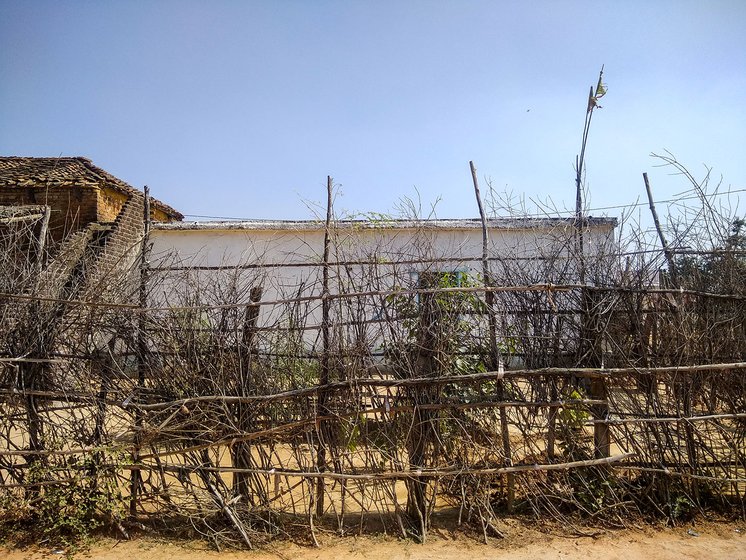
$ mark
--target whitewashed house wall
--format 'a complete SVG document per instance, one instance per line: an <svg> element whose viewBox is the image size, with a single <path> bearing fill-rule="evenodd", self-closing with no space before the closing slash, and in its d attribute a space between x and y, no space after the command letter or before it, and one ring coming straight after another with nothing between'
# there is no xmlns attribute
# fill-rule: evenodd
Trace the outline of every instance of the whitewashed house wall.
<svg viewBox="0 0 746 560"><path fill-rule="evenodd" d="M151 233L152 247L151 264L155 269L173 267L177 269L159 272L166 280L152 295L156 302L167 305L184 304L183 296L194 287L185 285L187 276L192 285L197 278L200 284L233 280L241 289L238 299L248 303L248 286L263 286L262 302L269 302L321 294L321 266L324 244L324 223L316 221L248 221L244 222L183 222L155 224ZM331 265L330 270L330 293L417 287L417 275L424 271L446 272L463 271L481 279L482 231L479 220L431 220L427 221L338 221L333 224L330 257L331 262L365 261L378 263L374 269L379 281L371 283L361 275L366 265ZM511 218L489 220L489 253L494 277L498 283L501 277L520 278L522 283L556 283L576 278L572 271L556 276L565 262L571 269L577 264L575 228L572 219L552 219ZM615 253L615 218L588 218L583 234L584 253L588 261ZM267 304L261 306L260 324L268 325L282 322L288 306ZM303 320L308 325L320 325L320 301L303 301ZM373 300L366 302L371 316L376 314ZM440 262L407 262L440 259Z"/></svg>

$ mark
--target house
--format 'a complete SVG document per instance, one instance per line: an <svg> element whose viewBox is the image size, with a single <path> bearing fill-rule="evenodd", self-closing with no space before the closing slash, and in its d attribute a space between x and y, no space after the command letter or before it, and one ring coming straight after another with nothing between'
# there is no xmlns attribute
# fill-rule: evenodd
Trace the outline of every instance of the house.
<svg viewBox="0 0 746 560"><path fill-rule="evenodd" d="M322 320L321 304L325 227L322 221L254 221L232 222L186 222L156 223L151 231L153 276L152 303L161 306L215 305L219 313L203 312L197 320L202 324L225 324L226 306L247 304L252 299L251 288L261 288L260 328L303 326L305 342L316 343ZM391 303L390 294L397 292L418 301L422 289L432 288L432 284L469 288L484 284L482 257L483 242L481 221L472 219L448 220L382 220L335 220L329 233L329 265L326 271L328 292L334 301L329 322L340 326L354 321L370 323L381 319L382 310ZM489 244L487 252L491 286L527 286L541 284L567 284L579 282L576 227L573 218L497 218L488 221ZM594 271L611 274L617 253L616 218L587 218L584 222L584 262ZM511 295L506 293L502 300L509 309ZM589 274L586 281L590 283L600 281Z"/></svg>
<svg viewBox="0 0 746 560"><path fill-rule="evenodd" d="M0 206L35 205L45 205L51 208L49 227L50 234L57 242L71 233L83 230L90 223L114 223L127 201L142 193L130 185L96 166L88 159L81 157L0 157ZM168 222L182 220L183 215L163 202L153 199L151 203L151 215L154 220Z"/></svg>
<svg viewBox="0 0 746 560"><path fill-rule="evenodd" d="M154 260L168 261L180 268L221 269L254 264L266 268L295 269L318 268L324 248L324 223L316 220L286 221L254 220L252 221L155 223L151 232ZM451 219L408 220L385 219L381 220L338 220L333 222L330 233L332 262L366 259L392 263L402 263L413 271L421 269L424 262L412 262L432 260L426 268L481 270L482 244L482 223L475 219ZM489 237L488 256L491 261L523 261L536 263L549 259L567 259L573 256L576 247L574 219L570 218L499 218L487 220ZM606 254L615 246L616 218L589 218L585 220L584 246L586 256ZM290 277L301 277L303 272L289 273Z"/></svg>
<svg viewBox="0 0 746 560"><path fill-rule="evenodd" d="M70 351L74 330L63 327L71 321L80 321L80 309L73 302L80 299L118 305L137 301L140 257L144 232L145 197L141 192L81 157L58 158L0 157L0 239L4 245L0 282L7 292L43 298L38 305L23 305L23 300L14 301L13 313L6 313L3 333L0 337L0 353L12 356L28 356L43 360L52 351ZM171 207L151 198L151 219L167 221L180 220L183 216ZM119 335L113 325L98 329L87 344L102 348ZM48 369L48 363L37 368ZM55 243L46 243L51 238Z"/></svg>

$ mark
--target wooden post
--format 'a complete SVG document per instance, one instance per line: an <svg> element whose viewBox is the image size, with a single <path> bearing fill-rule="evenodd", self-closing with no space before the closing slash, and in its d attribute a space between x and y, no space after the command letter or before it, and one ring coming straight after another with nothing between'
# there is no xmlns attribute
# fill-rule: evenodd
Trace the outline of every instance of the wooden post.
<svg viewBox="0 0 746 560"><path fill-rule="evenodd" d="M439 375L438 361L435 355L440 345L437 321L436 292L421 293L419 315L419 323L416 347L414 351L414 365L417 376L430 378ZM414 387L409 389L413 407L411 427L407 435L407 450L410 469L416 471L426 467L428 446L433 440L432 420L437 413L431 410L424 409L420 406L429 404L433 392L427 387ZM426 477L413 477L405 480L407 491L407 513L410 521L417 529L420 542L425 543L428 525L427 491L428 481Z"/></svg>
<svg viewBox="0 0 746 560"><path fill-rule="evenodd" d="M557 418L557 407L550 407L548 411L548 418L547 422L548 426L547 433L547 442L546 447L547 453L547 457L550 462L555 459L555 450ZM558 398L558 393L556 379L552 377L547 380L550 386L550 399L552 402L556 402Z"/></svg>
<svg viewBox="0 0 746 560"><path fill-rule="evenodd" d="M329 383L329 372L330 368L329 357L330 345L329 322L330 309L329 290L329 256L331 240L330 231L333 209L333 182L331 176L327 176L327 202L324 240L322 272L322 349L320 379L320 384L325 385ZM325 422L318 422L317 468L321 472L326 471L326 448L329 443ZM316 515L321 516L324 512L324 502L325 482L323 477L319 477L316 486ZM318 414L322 416L328 416L327 394L323 390L318 396Z"/></svg>
<svg viewBox="0 0 746 560"><path fill-rule="evenodd" d="M23 363L19 366L20 372L21 390L26 394L25 399L28 431L29 435L29 449L33 451L39 451L43 449L42 438L43 425L39 413L37 400L33 394L34 390L43 389L37 386L44 377L45 364L39 363ZM38 294L42 269L44 262L44 251L51 213L51 207L45 206L39 234L37 240L36 272L33 290L34 295ZM42 358L46 356L47 352L42 341L45 337L37 329L33 355ZM42 307L39 302L32 302L29 307L30 316L40 320ZM37 461L39 457L31 456L29 463ZM34 490L30 493L34 496L38 493Z"/></svg>
<svg viewBox="0 0 746 560"><path fill-rule="evenodd" d="M51 217L51 209L49 206L45 206L44 212L38 237L37 246L36 272L36 276L38 279L44 265L44 252L50 219Z"/></svg>
<svg viewBox="0 0 746 560"><path fill-rule="evenodd" d="M687 456L690 472L694 475L690 483L693 497L696 503L699 504L699 483L696 477L700 474L697 449L694 434L694 429L692 423L685 421L684 426L686 441ZM686 376L682 383L684 391L683 398L683 406L684 416L688 418L693 416L692 403L692 390L693 380L691 376ZM680 382L675 380L674 382Z"/></svg>
<svg viewBox="0 0 746 560"><path fill-rule="evenodd" d="M595 368L603 368L603 335L601 331L601 317L594 293L583 287L582 292L584 315L584 326L582 336L585 347L585 366ZM594 458L602 458L609 457L611 444L609 424L602 422L608 419L608 411L606 379L594 377L590 381L590 398L605 401L591 407L593 418L601 422L594 423Z"/></svg>
<svg viewBox="0 0 746 560"><path fill-rule="evenodd" d="M667 242L662 230L654 203L652 192L647 173L643 173L643 177L649 202L649 205L654 222L657 234L661 242L664 253L669 269L672 287L677 287L678 283L675 262L673 254Z"/></svg>
<svg viewBox="0 0 746 560"><path fill-rule="evenodd" d="M611 449L611 442L609 424L602 422L596 422L594 425L594 458L599 459L609 457ZM606 391L605 378L595 378L591 380L591 399L603 400L604 404L600 404L592 406L594 419L603 421L608 419L608 404L606 401L608 396Z"/></svg>
<svg viewBox="0 0 746 560"><path fill-rule="evenodd" d="M489 236L486 218L479 188L475 165L471 160L469 163L482 227L482 259L483 281L486 288L491 286L488 254ZM494 371L500 368L501 357L497 340L497 321L494 306L494 293L488 290L485 293L485 297L489 326L489 350L490 362L487 369ZM512 456L506 407L500 406L499 411L502 443L505 462L505 466L512 466ZM515 480L513 474L509 472L506 476L507 484L507 508L510 513L513 509ZM498 400L504 400L505 396L504 380L500 379L496 382Z"/></svg>
<svg viewBox="0 0 746 560"><path fill-rule="evenodd" d="M141 310L138 317L137 346L138 370L138 383L136 392L138 399L145 386L147 364L146 362L147 344L145 333L147 323L145 313L147 306L147 296L149 241L149 236L151 223L149 186L144 186L143 221L143 235L140 256L140 270L139 303ZM137 496L142 483L140 471L136 469L131 471L129 512L132 517L136 516L137 510ZM137 465L142 438L141 432L143 423L142 413L138 408L135 413L135 435L133 445L133 463Z"/></svg>
<svg viewBox="0 0 746 560"><path fill-rule="evenodd" d="M651 188L647 173L643 173L643 177L649 202L650 209L658 236L660 240L669 271L669 287L675 288L679 287L679 280L674 255L664 235L655 207ZM690 469L695 476L699 473L697 448L694 436L694 431L690 423L685 423L684 427L688 460ZM692 381L688 376L683 382L674 379L673 383L679 383L682 390L681 398L683 399L684 416L692 416ZM691 485L692 493L695 501L699 502L699 485L696 478L691 478ZM657 384L657 378L654 373L651 377L651 395ZM672 312L676 316L679 312L679 305L673 307ZM654 325L658 322L656 317Z"/></svg>
<svg viewBox="0 0 746 560"><path fill-rule="evenodd" d="M252 365L252 359L257 331L257 326L260 310L259 304L263 291L262 286L255 286L250 289L249 304L246 308L239 357L239 378L237 382L237 395L244 397L250 396L253 392ZM247 469L251 468L251 442L243 441L232 446L231 451L234 466L238 468ZM250 475L245 472L235 472L233 478L233 491L236 496L243 496L253 504L253 500L249 494L249 483ZM251 431L253 427L252 419L250 415L250 407L243 403L238 403L236 410L237 425L242 433Z"/></svg>

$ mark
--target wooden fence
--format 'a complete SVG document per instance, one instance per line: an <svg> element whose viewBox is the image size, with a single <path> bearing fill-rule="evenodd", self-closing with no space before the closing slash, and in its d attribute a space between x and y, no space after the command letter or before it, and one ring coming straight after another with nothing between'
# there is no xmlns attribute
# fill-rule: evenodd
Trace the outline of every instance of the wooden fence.
<svg viewBox="0 0 746 560"><path fill-rule="evenodd" d="M635 265L619 252L583 256L583 283L567 259L520 262L488 254L478 256L369 259L333 256L333 222L329 217L322 259L303 263L314 274L282 289L270 284L277 267L228 267L215 271L163 264L156 269L133 263L142 283L121 282L117 301L97 299L95 290L63 290L54 295L29 289L0 293L0 312L6 332L0 366L0 507L3 519L37 519L57 507L70 518L105 520L124 534L139 522L163 528L185 523L215 541L251 544L272 536L333 529L343 534L372 528L424 539L433 523L469 523L487 535L500 535L503 515L524 514L618 526L635 517L664 517L674 522L711 508L743 514L746 485L746 350L744 291L724 292L720 284L652 283L660 255ZM402 283L413 264L418 266L417 282Z"/></svg>

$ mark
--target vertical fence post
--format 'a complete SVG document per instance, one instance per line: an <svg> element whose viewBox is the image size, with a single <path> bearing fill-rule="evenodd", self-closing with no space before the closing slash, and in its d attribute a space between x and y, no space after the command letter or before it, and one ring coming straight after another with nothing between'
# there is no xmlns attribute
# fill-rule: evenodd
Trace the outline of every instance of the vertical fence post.
<svg viewBox="0 0 746 560"><path fill-rule="evenodd" d="M497 321L494 306L494 293L489 290L491 286L488 254L489 236L486 218L479 188L475 165L470 161L470 167L476 199L480 215L482 230L482 265L483 281L485 288L485 299L489 325L489 360L488 369L494 371L499 370L501 359L497 338ZM501 435L505 465L512 466L512 455L506 406L500 406L499 411L501 430ZM514 500L515 475L509 472L506 476L507 486L507 510L512 513ZM497 398L502 401L505 399L504 379L498 379L497 384Z"/></svg>
<svg viewBox="0 0 746 560"><path fill-rule="evenodd" d="M322 352L320 364L320 385L327 385L330 380L330 363L329 358L330 344L329 321L330 312L329 287L329 257L331 240L330 232L333 210L333 182L331 176L327 176L327 198L326 217L324 235L322 274ZM326 425L324 421L317 422L318 430L317 467L320 472L326 471L326 448L328 444ZM321 516L324 512L324 503L325 481L323 477L318 477L316 491L316 515ZM328 396L325 391L320 391L318 398L318 414L323 417L328 416Z"/></svg>
<svg viewBox="0 0 746 560"><path fill-rule="evenodd" d="M252 394L254 390L254 384L252 376L252 366L257 326L260 310L260 302L263 291L262 285L251 287L249 295L249 304L246 308L242 332L239 360L239 374L237 394L242 397L246 397ZM251 442L245 441L238 443L232 447L233 461L235 467L248 470L251 466ZM249 483L250 475L246 472L235 472L233 479L233 491L236 496L243 495L253 506L253 499L249 494ZM253 428L251 407L240 401L236 408L237 425L241 432L248 432Z"/></svg>
<svg viewBox="0 0 746 560"><path fill-rule="evenodd" d="M45 259L44 255L45 251L46 243L51 215L51 206L45 206L39 233L37 240L36 273L37 279L41 273Z"/></svg>
<svg viewBox="0 0 746 560"><path fill-rule="evenodd" d="M594 454L595 458L604 458L610 456L611 441L609 424L603 421L608 419L608 408L606 378L600 377L593 377L590 384L591 399L603 400L604 404L597 404L592 407L594 421Z"/></svg>
<svg viewBox="0 0 746 560"><path fill-rule="evenodd" d="M588 367L603 369L604 364L603 353L603 338L604 334L601 328L601 319L600 308L593 291L584 287L582 291L584 326L581 340L585 342L585 362ZM607 398L607 377L594 375L590 379L589 388L590 398L602 401L604 403L591 405L591 410L594 421L594 457L599 458L609 457L611 444L609 423L603 422L608 419L609 408Z"/></svg>
<svg viewBox="0 0 746 560"><path fill-rule="evenodd" d="M440 338L435 287L438 283L431 285L419 286L434 289L420 294L419 322L416 348L414 352L414 375L423 378L431 378L439 375L438 361L436 357ZM412 423L406 439L407 451L410 469L421 470L427 465L428 449L434 438L432 421L438 413L431 410L423 409L422 405L430 404L433 397L433 390L440 391L440 387L432 388L426 385L422 387L413 387L409 389L413 402ZM417 525L419 529L418 537L421 543L425 542L428 525L427 490L428 481L425 477L420 476L407 479L407 512L410 522Z"/></svg>
<svg viewBox="0 0 746 560"><path fill-rule="evenodd" d="M546 447L548 460L553 461L556 455L555 450L557 423L557 406L551 406L548 411L547 426L547 442ZM556 403L559 397L556 380L554 376L548 376L547 382L549 383L549 395L551 403Z"/></svg>
<svg viewBox="0 0 746 560"><path fill-rule="evenodd" d="M685 422L684 425L686 440L687 458L691 473L696 476L699 475L699 463L694 431L693 426L691 422ZM692 391L693 381L691 376L685 374L685 379L683 383L684 394L683 395L683 403L684 415L688 418L693 416L692 397ZM692 478L690 483L692 492L695 502L699 503L699 483L696 478Z"/></svg>
<svg viewBox="0 0 746 560"><path fill-rule="evenodd" d="M143 196L143 233L140 256L139 300L140 312L138 317L137 340L138 376L136 392L139 397L145 387L147 343L145 332L147 322L145 312L147 305L147 297L149 238L151 224L149 187L145 185ZM130 484L130 497L129 512L132 517L136 516L137 510L137 498L142 481L140 470L134 468L131 473ZM133 445L133 465L138 463L142 436L141 430L143 422L142 413L138 408L135 413L135 435Z"/></svg>

